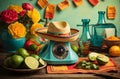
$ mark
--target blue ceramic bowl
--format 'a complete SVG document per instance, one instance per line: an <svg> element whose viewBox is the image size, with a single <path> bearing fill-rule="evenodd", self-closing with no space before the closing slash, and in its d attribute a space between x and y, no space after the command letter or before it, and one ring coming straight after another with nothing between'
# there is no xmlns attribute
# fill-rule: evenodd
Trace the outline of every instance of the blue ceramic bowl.
<svg viewBox="0 0 120 79"><path fill-rule="evenodd" d="M6 29L5 32L4 30L0 36L1 38L2 47L3 45L3 50L7 52L14 52L18 49L25 46L24 45L24 44L26 40L26 37L21 38L17 39L11 37L11 36L7 31Z"/></svg>

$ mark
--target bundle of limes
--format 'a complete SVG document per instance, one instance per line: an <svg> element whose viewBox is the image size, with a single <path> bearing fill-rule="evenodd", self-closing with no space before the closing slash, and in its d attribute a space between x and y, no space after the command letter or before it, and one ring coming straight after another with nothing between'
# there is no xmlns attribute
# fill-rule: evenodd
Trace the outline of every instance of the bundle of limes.
<svg viewBox="0 0 120 79"><path fill-rule="evenodd" d="M27 69L25 68L30 69L35 69L44 65L45 65L45 61L42 60L39 56L40 55L34 54L29 54L27 50L25 48L21 48L17 50L16 53L13 54L6 57L4 61L3 65L9 68L20 68Z"/></svg>

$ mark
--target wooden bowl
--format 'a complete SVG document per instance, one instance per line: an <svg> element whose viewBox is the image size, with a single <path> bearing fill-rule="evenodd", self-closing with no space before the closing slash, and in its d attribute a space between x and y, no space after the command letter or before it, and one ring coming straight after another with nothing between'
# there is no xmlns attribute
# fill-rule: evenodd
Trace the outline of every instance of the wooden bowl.
<svg viewBox="0 0 120 79"><path fill-rule="evenodd" d="M104 43L109 47L113 46L114 45L120 46L120 40L110 40L104 39Z"/></svg>
<svg viewBox="0 0 120 79"><path fill-rule="evenodd" d="M45 65L37 68L35 69L19 69L9 68L3 65L1 66L8 71L16 73L24 73L22 74L27 73L32 73L40 71L47 66L47 63L45 63Z"/></svg>

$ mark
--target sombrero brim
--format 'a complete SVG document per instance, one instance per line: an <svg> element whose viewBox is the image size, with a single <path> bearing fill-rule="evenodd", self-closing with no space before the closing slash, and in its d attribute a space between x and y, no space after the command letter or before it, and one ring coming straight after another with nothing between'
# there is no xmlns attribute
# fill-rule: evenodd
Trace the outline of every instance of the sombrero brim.
<svg viewBox="0 0 120 79"><path fill-rule="evenodd" d="M79 35L79 30L71 28L70 31L71 31L71 35L69 36L60 36L49 34L47 32L48 28L47 27L45 28L41 28L36 30L36 34L41 37L44 38L55 41L64 42L69 42L77 40L77 39Z"/></svg>

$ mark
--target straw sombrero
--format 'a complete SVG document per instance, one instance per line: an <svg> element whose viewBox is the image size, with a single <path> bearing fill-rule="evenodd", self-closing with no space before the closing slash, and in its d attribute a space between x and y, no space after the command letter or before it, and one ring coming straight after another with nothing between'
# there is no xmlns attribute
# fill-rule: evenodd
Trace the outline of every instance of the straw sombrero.
<svg viewBox="0 0 120 79"><path fill-rule="evenodd" d="M78 38L79 34L79 30L71 28L70 27L68 23L64 21L59 21L57 22L50 22L48 26L49 27L45 27L37 29L36 32L40 37L55 41L64 42L69 42L74 41Z"/></svg>

